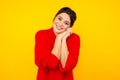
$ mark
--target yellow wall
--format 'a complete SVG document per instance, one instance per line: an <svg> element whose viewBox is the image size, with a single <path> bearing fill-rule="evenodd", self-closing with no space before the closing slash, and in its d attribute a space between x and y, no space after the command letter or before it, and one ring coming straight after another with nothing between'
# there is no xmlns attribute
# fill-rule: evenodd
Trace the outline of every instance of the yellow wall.
<svg viewBox="0 0 120 80"><path fill-rule="evenodd" d="M73 31L80 35L81 39L81 49L78 63L75 69L74 70L74 74L75 80L120 80L120 27L120 1L118 0L42 0L1 0L0 3L0 80L35 80L37 72L37 68L35 64L34 63L34 40L35 34L38 30L42 29L46 29L51 27L54 16L59 9L64 6L68 6L75 10L77 14L77 20L73 28Z"/></svg>

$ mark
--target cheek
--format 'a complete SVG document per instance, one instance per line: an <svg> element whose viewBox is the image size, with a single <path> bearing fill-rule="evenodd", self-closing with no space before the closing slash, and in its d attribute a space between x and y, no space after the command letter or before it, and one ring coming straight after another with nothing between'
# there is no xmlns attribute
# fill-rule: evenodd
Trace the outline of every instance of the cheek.
<svg viewBox="0 0 120 80"><path fill-rule="evenodd" d="M68 26L64 26L64 30L66 31L69 27Z"/></svg>
<svg viewBox="0 0 120 80"><path fill-rule="evenodd" d="M65 30L66 29L70 28L70 26L66 25L64 25Z"/></svg>
<svg viewBox="0 0 120 80"><path fill-rule="evenodd" d="M59 22L56 20L55 19L54 24L57 24L57 26Z"/></svg>
<svg viewBox="0 0 120 80"><path fill-rule="evenodd" d="M53 21L55 22L59 22L59 20L57 18Z"/></svg>

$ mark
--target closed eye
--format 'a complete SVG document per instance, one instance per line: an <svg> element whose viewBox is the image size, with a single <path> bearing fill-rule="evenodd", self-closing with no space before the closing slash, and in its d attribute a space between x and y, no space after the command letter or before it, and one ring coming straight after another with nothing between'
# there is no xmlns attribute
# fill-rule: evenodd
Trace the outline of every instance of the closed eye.
<svg viewBox="0 0 120 80"><path fill-rule="evenodd" d="M69 22L65 22L65 25L69 25Z"/></svg>
<svg viewBox="0 0 120 80"><path fill-rule="evenodd" d="M60 17L58 17L58 20L61 21L63 19Z"/></svg>

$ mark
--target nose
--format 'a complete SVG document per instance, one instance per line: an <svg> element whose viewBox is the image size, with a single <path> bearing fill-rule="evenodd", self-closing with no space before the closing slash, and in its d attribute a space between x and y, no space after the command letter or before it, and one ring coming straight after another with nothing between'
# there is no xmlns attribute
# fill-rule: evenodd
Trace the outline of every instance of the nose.
<svg viewBox="0 0 120 80"><path fill-rule="evenodd" d="M60 28L61 28L65 27L63 26L63 22L61 20L59 23Z"/></svg>

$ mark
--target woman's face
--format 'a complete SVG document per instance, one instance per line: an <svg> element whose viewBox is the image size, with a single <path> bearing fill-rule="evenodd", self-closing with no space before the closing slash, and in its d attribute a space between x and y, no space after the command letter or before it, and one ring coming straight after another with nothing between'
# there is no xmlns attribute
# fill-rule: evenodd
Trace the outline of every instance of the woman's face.
<svg viewBox="0 0 120 80"><path fill-rule="evenodd" d="M57 15L54 20L53 24L54 32L57 34L59 34L65 31L69 28L70 28L70 23L71 23L69 15L65 13L61 13Z"/></svg>

